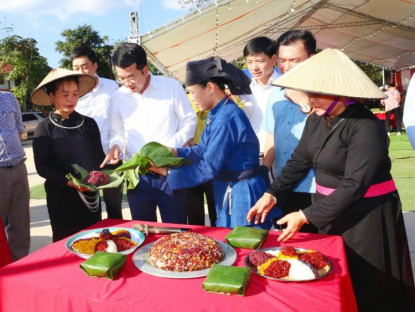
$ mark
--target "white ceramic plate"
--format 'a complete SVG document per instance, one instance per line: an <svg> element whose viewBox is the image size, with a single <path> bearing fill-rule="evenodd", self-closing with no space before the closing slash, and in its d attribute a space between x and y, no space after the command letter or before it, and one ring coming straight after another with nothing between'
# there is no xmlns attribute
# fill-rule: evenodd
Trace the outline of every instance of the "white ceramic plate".
<svg viewBox="0 0 415 312"><path fill-rule="evenodd" d="M135 252L132 259L136 267L142 271L151 275L162 277L173 278L195 278L207 276L210 269L206 269L197 271L179 272L163 270L153 267L148 260L148 254L155 241L142 247ZM217 241L222 249L224 253L224 257L222 261L217 264L223 265L231 266L236 260L237 256L235 250L229 245L220 241Z"/></svg>
<svg viewBox="0 0 415 312"><path fill-rule="evenodd" d="M94 237L98 237L100 232L104 229L108 229L111 233L112 232L120 230L125 230L131 233L131 240L137 243L134 247L124 251L118 253L127 255L133 252L143 243L145 239L144 234L136 230L131 229L127 228L117 227L108 227L106 228L102 228L90 230L77 234L68 239L66 243L66 247L69 251L82 258L87 259L93 255L91 254L85 254L79 253L72 249L71 247L74 242L79 239L82 239Z"/></svg>

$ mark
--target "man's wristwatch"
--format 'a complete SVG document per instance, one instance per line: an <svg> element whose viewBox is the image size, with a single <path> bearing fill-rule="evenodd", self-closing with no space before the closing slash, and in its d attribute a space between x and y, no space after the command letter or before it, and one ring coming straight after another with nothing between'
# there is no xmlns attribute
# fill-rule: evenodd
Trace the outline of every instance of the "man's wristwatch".
<svg viewBox="0 0 415 312"><path fill-rule="evenodd" d="M301 107L301 112L307 114L309 114L310 113L312 109L310 104L308 103L304 103L306 104L302 104Z"/></svg>

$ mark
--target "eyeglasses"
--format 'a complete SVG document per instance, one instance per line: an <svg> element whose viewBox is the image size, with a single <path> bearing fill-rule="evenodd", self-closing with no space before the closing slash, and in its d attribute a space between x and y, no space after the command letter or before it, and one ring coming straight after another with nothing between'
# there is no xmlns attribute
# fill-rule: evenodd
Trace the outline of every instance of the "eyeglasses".
<svg viewBox="0 0 415 312"><path fill-rule="evenodd" d="M139 77L137 76L131 76L129 77L119 77L115 80L120 84L124 84L128 82L132 84L137 83L139 81ZM144 73L143 70L140 70L141 75L145 74Z"/></svg>

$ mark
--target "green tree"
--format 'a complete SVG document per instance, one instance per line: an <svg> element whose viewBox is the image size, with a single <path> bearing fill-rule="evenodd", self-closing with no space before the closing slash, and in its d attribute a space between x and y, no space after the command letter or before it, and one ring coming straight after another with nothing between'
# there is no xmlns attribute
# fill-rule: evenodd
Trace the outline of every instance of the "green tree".
<svg viewBox="0 0 415 312"><path fill-rule="evenodd" d="M381 86L383 85L382 70L382 68L374 65L365 63L360 61L354 60L354 61L366 74L376 85Z"/></svg>
<svg viewBox="0 0 415 312"><path fill-rule="evenodd" d="M97 56L98 62L98 67L97 74L102 77L113 79L114 77L111 66L110 58L114 46L108 44L108 36L101 37L98 32L93 29L91 25L83 25L73 29L64 30L61 34L65 39L65 41L56 41L56 50L65 56L60 61L60 65L65 68L71 69L71 56L73 49L80 45L86 45L93 49Z"/></svg>
<svg viewBox="0 0 415 312"><path fill-rule="evenodd" d="M11 70L6 76L7 80L16 80L16 85L12 90L19 102L23 111L34 109L30 100L30 96L32 92L40 82L47 74L52 69L48 66L46 58L42 57L38 52L37 41L31 38L23 38L17 35L13 35L0 40L0 67L7 65L11 65Z"/></svg>
<svg viewBox="0 0 415 312"><path fill-rule="evenodd" d="M241 69L247 69L247 66L246 61L244 56L241 56L239 57L233 61L232 62L235 66Z"/></svg>

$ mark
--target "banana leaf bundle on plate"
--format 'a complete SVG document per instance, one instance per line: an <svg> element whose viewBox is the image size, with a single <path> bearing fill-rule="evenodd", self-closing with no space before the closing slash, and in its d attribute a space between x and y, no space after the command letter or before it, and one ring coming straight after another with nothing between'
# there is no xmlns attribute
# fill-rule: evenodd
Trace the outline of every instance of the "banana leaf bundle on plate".
<svg viewBox="0 0 415 312"><path fill-rule="evenodd" d="M113 172L123 172L128 185L127 186L128 189L133 189L139 184L139 174L144 175L148 173L148 169L151 165L151 161L156 167L167 167L171 168L191 164L190 160L174 156L174 154L170 151L168 147L156 142L150 142L143 146L141 150L133 155L129 160L124 162L121 166L117 167Z"/></svg>

